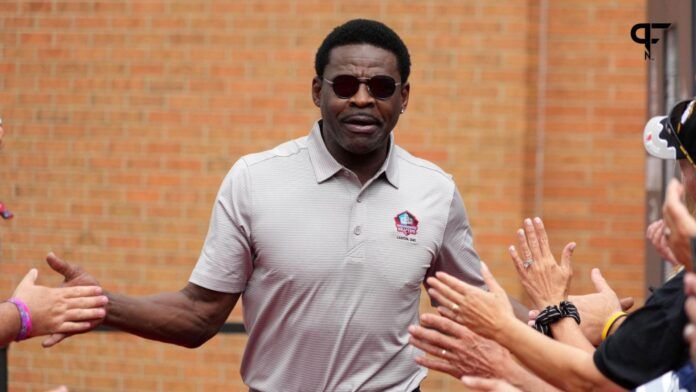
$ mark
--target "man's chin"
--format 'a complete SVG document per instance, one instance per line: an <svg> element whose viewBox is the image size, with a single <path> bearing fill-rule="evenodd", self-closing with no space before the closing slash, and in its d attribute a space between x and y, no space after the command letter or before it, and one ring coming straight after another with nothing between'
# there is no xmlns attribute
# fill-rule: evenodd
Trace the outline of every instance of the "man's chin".
<svg viewBox="0 0 696 392"><path fill-rule="evenodd" d="M373 146L370 146L358 144L350 144L352 145L345 146L344 149L350 153L354 155L367 155L372 153L378 149Z"/></svg>
<svg viewBox="0 0 696 392"><path fill-rule="evenodd" d="M383 143L374 139L374 135L350 135L354 137L352 137L347 140L344 139L344 143L341 143L342 148L352 154L359 155L366 155L374 152L378 150L385 145Z"/></svg>

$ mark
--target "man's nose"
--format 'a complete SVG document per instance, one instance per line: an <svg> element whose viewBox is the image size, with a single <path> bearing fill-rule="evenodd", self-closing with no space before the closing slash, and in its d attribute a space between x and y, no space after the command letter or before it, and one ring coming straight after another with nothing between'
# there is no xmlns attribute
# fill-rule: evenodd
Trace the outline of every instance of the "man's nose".
<svg viewBox="0 0 696 392"><path fill-rule="evenodd" d="M363 82L364 83L360 83L358 91L351 97L351 103L358 107L362 107L370 105L374 103L374 98L370 93L367 84Z"/></svg>

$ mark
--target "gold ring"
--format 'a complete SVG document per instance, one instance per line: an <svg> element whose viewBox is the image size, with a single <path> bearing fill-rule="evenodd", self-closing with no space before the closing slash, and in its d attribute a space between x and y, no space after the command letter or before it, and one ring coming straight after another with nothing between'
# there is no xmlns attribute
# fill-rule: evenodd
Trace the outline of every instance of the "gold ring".
<svg viewBox="0 0 696 392"><path fill-rule="evenodd" d="M458 312L460 308L456 303L453 303L451 307L451 310L454 312Z"/></svg>

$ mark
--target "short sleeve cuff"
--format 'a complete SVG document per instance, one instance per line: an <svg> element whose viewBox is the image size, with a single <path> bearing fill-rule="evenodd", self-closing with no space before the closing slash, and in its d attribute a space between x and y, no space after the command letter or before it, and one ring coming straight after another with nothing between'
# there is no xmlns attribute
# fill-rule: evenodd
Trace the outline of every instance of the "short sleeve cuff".
<svg viewBox="0 0 696 392"><path fill-rule="evenodd" d="M226 293L239 293L245 291L245 283L233 282L218 277L214 277L198 271L194 270L189 278L189 282L210 290Z"/></svg>

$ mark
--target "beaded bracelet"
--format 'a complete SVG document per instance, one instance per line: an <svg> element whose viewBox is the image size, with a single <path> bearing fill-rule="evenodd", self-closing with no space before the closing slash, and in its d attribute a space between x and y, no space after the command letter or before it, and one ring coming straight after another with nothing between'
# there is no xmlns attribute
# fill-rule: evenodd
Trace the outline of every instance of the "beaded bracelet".
<svg viewBox="0 0 696 392"><path fill-rule="evenodd" d="M534 325L534 328L538 331L550 337L553 337L550 325L565 317L571 317L580 325L580 317L576 307L568 301L562 301L559 306L555 305L551 305L542 310L536 318Z"/></svg>
<svg viewBox="0 0 696 392"><path fill-rule="evenodd" d="M552 336L550 328L550 324L554 323L563 317L562 313L557 305L550 305L543 310L539 313L535 320L534 328L538 331L550 337Z"/></svg>
<svg viewBox="0 0 696 392"><path fill-rule="evenodd" d="M576 306L570 302L568 301L562 301L559 306L563 317L569 317L573 318L576 322L578 324L580 324L580 318L579 313Z"/></svg>
<svg viewBox="0 0 696 392"><path fill-rule="evenodd" d="M21 300L17 298L13 297L8 300L7 302L13 303L17 308L20 314L21 325L20 330L15 340L15 341L19 341L27 339L31 333L32 325L31 315L29 309L25 303Z"/></svg>

